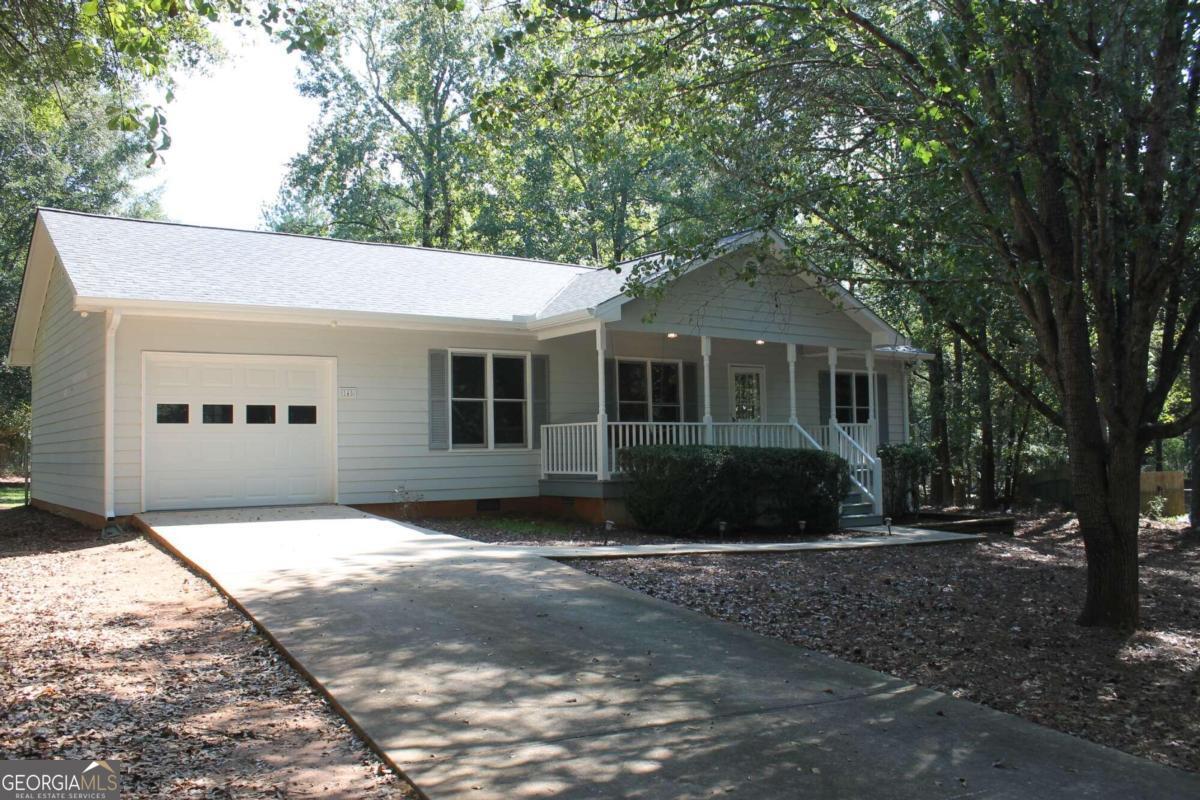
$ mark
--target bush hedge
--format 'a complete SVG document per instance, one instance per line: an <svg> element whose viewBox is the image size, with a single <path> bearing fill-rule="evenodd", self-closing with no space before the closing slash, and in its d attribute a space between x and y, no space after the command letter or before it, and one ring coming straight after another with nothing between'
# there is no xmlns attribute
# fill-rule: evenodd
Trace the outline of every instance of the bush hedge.
<svg viewBox="0 0 1200 800"><path fill-rule="evenodd" d="M883 481L883 506L885 514L891 517L900 517L917 510L920 500L920 491L928 477L935 461L933 454L926 445L910 444L882 445L878 452L882 463Z"/></svg>
<svg viewBox="0 0 1200 800"><path fill-rule="evenodd" d="M821 451L772 448L651 445L620 450L617 463L627 478L626 508L638 524L653 531L682 535L714 531L719 521L725 521L732 530L745 529L763 518L776 520L781 526L796 530L796 523L804 520L806 532L827 532L838 528L840 504L850 489L847 463L837 455Z"/></svg>

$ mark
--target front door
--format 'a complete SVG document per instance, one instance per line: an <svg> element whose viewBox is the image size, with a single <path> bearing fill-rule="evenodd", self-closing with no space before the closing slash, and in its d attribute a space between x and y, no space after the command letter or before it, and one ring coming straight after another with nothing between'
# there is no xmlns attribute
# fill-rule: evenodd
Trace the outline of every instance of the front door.
<svg viewBox="0 0 1200 800"><path fill-rule="evenodd" d="M732 420L736 422L761 422L764 416L765 368L761 366L741 366L735 365L730 368L731 377L730 381Z"/></svg>

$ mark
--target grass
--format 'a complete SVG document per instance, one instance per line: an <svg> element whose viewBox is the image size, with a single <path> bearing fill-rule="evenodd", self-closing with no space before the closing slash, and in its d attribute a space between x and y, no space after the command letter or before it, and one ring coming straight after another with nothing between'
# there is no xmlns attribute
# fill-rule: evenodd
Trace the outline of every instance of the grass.
<svg viewBox="0 0 1200 800"><path fill-rule="evenodd" d="M507 517L489 517L486 524L497 530L516 535L556 534L565 536L574 533L579 526L564 522L553 520Z"/></svg>
<svg viewBox="0 0 1200 800"><path fill-rule="evenodd" d="M25 500L25 492L24 487L20 486L6 485L8 486L0 486L0 506L17 505L23 504Z"/></svg>

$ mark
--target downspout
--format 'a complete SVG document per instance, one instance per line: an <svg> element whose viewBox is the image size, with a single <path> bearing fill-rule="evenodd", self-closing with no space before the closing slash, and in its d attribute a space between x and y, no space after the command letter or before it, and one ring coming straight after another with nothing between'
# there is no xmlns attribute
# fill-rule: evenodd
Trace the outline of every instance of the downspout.
<svg viewBox="0 0 1200 800"><path fill-rule="evenodd" d="M104 500L105 516L109 521L115 517L115 495L114 456L115 434L114 426L115 418L115 386L116 358L115 345L116 333L121 320L121 313L118 311L106 310L104 355L105 361L104 405Z"/></svg>

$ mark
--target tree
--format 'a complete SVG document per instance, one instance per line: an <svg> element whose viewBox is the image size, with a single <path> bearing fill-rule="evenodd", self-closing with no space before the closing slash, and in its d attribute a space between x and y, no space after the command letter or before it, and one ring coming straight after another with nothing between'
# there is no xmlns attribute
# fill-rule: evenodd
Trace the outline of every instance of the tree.
<svg viewBox="0 0 1200 800"><path fill-rule="evenodd" d="M225 18L238 25L259 24L291 49L316 50L323 46L332 32L316 6L276 0L124 0L117 2L61 0L0 0L0 81L22 96L36 101L65 99L61 110L68 111L67 95L76 87L98 85L108 92L107 116L110 127L127 132L140 131L152 160L158 151L170 147L162 109L141 102L140 91L146 82L171 85L170 68L195 62L207 54L206 24Z"/></svg>
<svg viewBox="0 0 1200 800"><path fill-rule="evenodd" d="M106 109L110 101L103 91L77 89L32 107L13 88L0 84L0 313L0 347L6 353L12 330L36 208L40 205L100 213L118 212L140 216L154 215L157 210L155 199L135 190L135 180L145 173L139 140L108 128ZM28 417L30 382L27 368L0 367L0 436L11 443L22 440L23 423Z"/></svg>
<svg viewBox="0 0 1200 800"><path fill-rule="evenodd" d="M701 137L711 136L713 116L739 115L755 125L724 126L731 153L753 139L760 154L747 161L778 176L757 192L757 201L796 221L810 242L832 237L856 251L865 270L908 282L935 310L944 324L1035 410L1065 431L1077 511L1087 557L1087 591L1078 622L1127 629L1138 625L1138 475L1148 442L1188 431L1200 417L1200 403L1175 420L1162 421L1163 407L1200 325L1195 226L1199 190L1197 104L1200 93L1200 7L1182 0L1076 3L904 2L890 5L719 0L699 6L656 0L587 5L548 0L545 14L522 10L519 33L569 23L585 37L605 35L626 45L590 72L607 82L650 71L670 77L664 97L703 111L677 117ZM972 325L975 307L999 297L1017 311L1036 344L1036 364L1052 391L1047 397L1010 369Z"/></svg>
<svg viewBox="0 0 1200 800"><path fill-rule="evenodd" d="M1189 512L1189 521L1194 532L1200 532L1200 423L1194 425L1189 436L1190 459L1191 497ZM1189 357L1189 385L1191 402L1195 404L1200 402L1200 339L1193 342Z"/></svg>
<svg viewBox="0 0 1200 800"><path fill-rule="evenodd" d="M346 3L331 8L330 17L342 34L324 50L307 54L302 92L321 101L323 115L306 152L293 161L285 189L269 220L276 227L317 224L322 232L352 238L418 242L424 246L461 246L464 220L461 198L473 177L467 168L464 143L471 101L488 72L484 15L458 16L445 11L429 0L403 4L384 2Z"/></svg>

